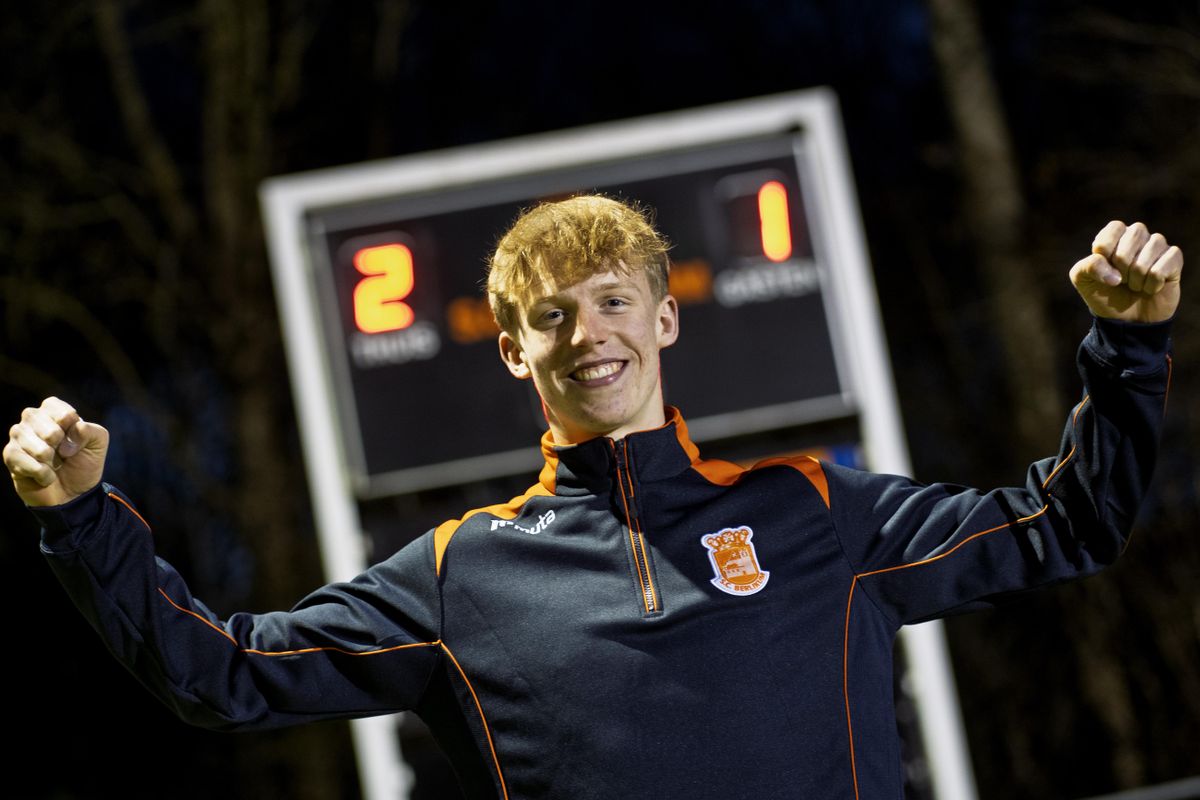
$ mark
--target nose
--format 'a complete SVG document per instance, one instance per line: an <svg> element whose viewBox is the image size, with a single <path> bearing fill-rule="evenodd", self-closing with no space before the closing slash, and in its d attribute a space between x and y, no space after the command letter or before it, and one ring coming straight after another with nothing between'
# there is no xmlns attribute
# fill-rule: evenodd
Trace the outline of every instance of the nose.
<svg viewBox="0 0 1200 800"><path fill-rule="evenodd" d="M606 341L609 329L606 318L597 309L580 308L576 314L573 328L571 334L571 344L576 347L585 347L598 345Z"/></svg>

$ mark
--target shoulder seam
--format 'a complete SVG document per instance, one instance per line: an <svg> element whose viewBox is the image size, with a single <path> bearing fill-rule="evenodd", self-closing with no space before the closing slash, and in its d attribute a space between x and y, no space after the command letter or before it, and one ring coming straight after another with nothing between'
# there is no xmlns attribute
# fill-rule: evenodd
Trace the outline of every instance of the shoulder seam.
<svg viewBox="0 0 1200 800"><path fill-rule="evenodd" d="M746 473L773 466L786 466L790 467L805 477L819 494L827 509L829 508L828 482L820 461L812 456L785 456L760 461L747 468L731 462L716 460L703 460L694 462L690 467L712 484L729 486L737 483Z"/></svg>
<svg viewBox="0 0 1200 800"><path fill-rule="evenodd" d="M437 526L434 530L433 542L435 551L435 575L440 578L443 559L450 542L457 531L467 520L476 515L485 513L504 519L514 519L529 501L538 496L554 496L542 483L533 485L525 494L513 498L507 502L470 510L460 518L448 520Z"/></svg>

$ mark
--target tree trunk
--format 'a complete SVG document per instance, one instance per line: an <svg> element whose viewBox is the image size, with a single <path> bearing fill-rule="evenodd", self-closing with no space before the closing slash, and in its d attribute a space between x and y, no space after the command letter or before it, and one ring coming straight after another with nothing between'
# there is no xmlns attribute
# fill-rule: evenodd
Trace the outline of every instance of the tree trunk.
<svg viewBox="0 0 1200 800"><path fill-rule="evenodd" d="M1065 411L1060 385L1045 281L1065 281L1068 265L1051 275L1043 275L1029 260L1030 243L1018 170L997 89L989 67L974 0L929 0L932 25L932 40L960 153L960 167L964 184L963 203L968 225L978 248L978 261L988 289L988 307L1004 353L1011 424L1015 429L1021 459L1045 452L1055 444Z"/></svg>

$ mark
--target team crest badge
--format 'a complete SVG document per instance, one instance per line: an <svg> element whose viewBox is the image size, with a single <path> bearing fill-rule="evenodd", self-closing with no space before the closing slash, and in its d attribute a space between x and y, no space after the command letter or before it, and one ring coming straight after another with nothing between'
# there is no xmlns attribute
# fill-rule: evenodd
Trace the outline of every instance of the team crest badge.
<svg viewBox="0 0 1200 800"><path fill-rule="evenodd" d="M743 526L739 528L727 528L715 533L702 535L701 542L706 547L715 576L710 582L719 589L729 594L737 596L753 594L761 590L767 582L771 573L761 570L752 540L753 534L751 528Z"/></svg>

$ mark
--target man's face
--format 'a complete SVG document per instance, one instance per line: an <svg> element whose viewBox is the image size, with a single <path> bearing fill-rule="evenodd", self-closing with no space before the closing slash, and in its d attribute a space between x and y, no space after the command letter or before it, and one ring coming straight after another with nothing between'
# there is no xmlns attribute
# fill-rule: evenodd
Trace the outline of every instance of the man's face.
<svg viewBox="0 0 1200 800"><path fill-rule="evenodd" d="M626 275L616 272L600 272L574 285L550 287L519 309L517 335L501 332L499 340L501 355L513 376L533 380L543 402L553 437L557 444L573 444L603 435L618 439L629 433L661 426L664 422L658 351L674 342L678 332L677 302L668 295L658 302L653 298L644 269Z"/></svg>

